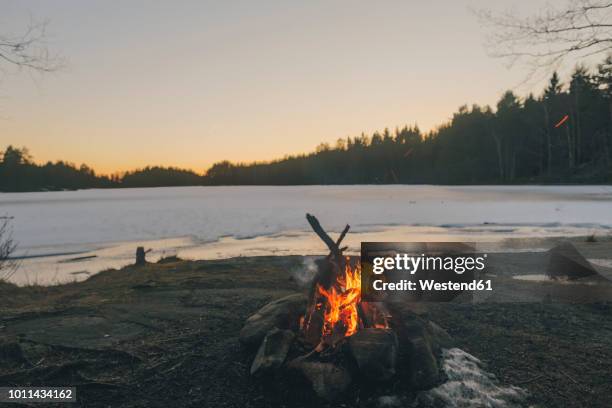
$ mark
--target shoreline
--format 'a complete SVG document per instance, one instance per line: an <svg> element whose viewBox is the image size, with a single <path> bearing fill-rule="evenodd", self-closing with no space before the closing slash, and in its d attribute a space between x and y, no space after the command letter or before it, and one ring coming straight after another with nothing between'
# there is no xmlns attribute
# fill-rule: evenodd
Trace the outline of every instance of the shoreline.
<svg viewBox="0 0 612 408"><path fill-rule="evenodd" d="M602 182L589 181L591 182L560 182L556 183L546 182L547 183L533 182L499 183L494 184L486 183L460 184L403 183L376 183L332 184L213 184L164 185L150 186L126 186L98 187L69 189L65 188L57 189L48 189L4 191L0 190L0 194L31 193L60 192L70 192L99 190L103 191L110 190L146 189L167 188L211 187L316 187L366 186L423 186L446 187L510 187L514 186L519 187L527 187L531 186L542 187L587 187L591 186L595 187L599 187L603 186L612 188L612 182L608 181Z"/></svg>
<svg viewBox="0 0 612 408"><path fill-rule="evenodd" d="M133 262L136 247L143 246L151 251L147 256L151 263L163 258L175 256L186 260L209 259L217 260L245 256L314 256L324 254L324 249L310 231L297 230L246 237L225 236L213 241L201 242L189 236L155 240L92 244L93 250L68 251L12 258L19 260L20 268L10 281L19 285L54 285L74 281L80 281L107 269L126 267ZM568 239L573 242L584 242L592 237L599 241L612 241L612 230L605 228L591 228L562 226L548 227L487 224L470 226L443 227L425 226L379 226L363 227L351 233L347 240L348 247L347 254L356 255L360 252L360 242L388 241L403 242L445 241L450 242L473 242L484 251L495 252L515 252L546 251L561 240Z"/></svg>

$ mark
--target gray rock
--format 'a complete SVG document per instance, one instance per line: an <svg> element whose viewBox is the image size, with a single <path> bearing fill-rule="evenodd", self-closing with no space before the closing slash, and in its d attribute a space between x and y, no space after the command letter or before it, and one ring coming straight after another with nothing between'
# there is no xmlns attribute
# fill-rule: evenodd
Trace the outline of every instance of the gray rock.
<svg viewBox="0 0 612 408"><path fill-rule="evenodd" d="M454 347L454 342L452 338L447 331L432 321L427 322L427 332L430 338L430 343L432 351L437 355L441 354L442 349L448 349Z"/></svg>
<svg viewBox="0 0 612 408"><path fill-rule="evenodd" d="M350 385L352 380L350 373L345 369L330 363L307 361L300 359L296 359L289 363L288 367L296 370L309 382L317 396L328 401L336 400Z"/></svg>
<svg viewBox="0 0 612 408"><path fill-rule="evenodd" d="M546 274L553 279L564 279L573 280L598 275L598 273L595 269L576 248L571 242L565 241L548 251L549 261Z"/></svg>
<svg viewBox="0 0 612 408"><path fill-rule="evenodd" d="M384 381L388 380L394 376L398 352L398 342L397 337L391 329L386 329L366 328L359 331L349 338L349 346L351 353L355 359L362 375L372 380L379 381Z"/></svg>
<svg viewBox="0 0 612 408"><path fill-rule="evenodd" d="M454 348L454 342L451 336L445 330L435 323L431 321L428 321L416 315L409 315L404 320L402 326L398 332L401 339L423 339L429 346L435 356L440 356L443 348Z"/></svg>
<svg viewBox="0 0 612 408"><path fill-rule="evenodd" d="M412 314L410 314L404 317L402 324L400 337L409 339L420 338L424 337L428 335L427 321L419 316Z"/></svg>
<svg viewBox="0 0 612 408"><path fill-rule="evenodd" d="M278 369L284 362L296 334L289 330L281 330L274 328L265 337L260 347L252 364L250 372L252 376L260 376Z"/></svg>
<svg viewBox="0 0 612 408"><path fill-rule="evenodd" d="M239 341L248 348L254 348L259 346L268 332L274 328L284 329L288 329L292 327L297 327L299 318L304 313L307 303L307 299L304 294L298 293L281 298L264 306L252 316L248 318L240 333Z"/></svg>
<svg viewBox="0 0 612 408"><path fill-rule="evenodd" d="M418 338L409 339L410 351L409 351L410 383L416 389L424 389L429 388L437 384L440 380L440 375L438 362L431 349L429 342L424 338Z"/></svg>

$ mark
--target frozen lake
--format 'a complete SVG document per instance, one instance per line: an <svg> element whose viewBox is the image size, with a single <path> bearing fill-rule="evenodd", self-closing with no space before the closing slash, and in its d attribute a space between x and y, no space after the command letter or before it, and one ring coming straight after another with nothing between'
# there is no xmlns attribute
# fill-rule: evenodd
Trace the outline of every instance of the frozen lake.
<svg viewBox="0 0 612 408"><path fill-rule="evenodd" d="M206 258L247 255L323 253L324 249L309 228L304 216L306 212L314 213L329 232L340 231L347 222L352 226L347 242L355 251L363 240L494 240L512 237L541 237L598 234L609 234L612 227L612 186L387 186L194 187L96 190L0 194L0 216L12 217L13 235L19 246L17 255L26 257L14 279L20 283L33 282L50 283L83 278L104 268L121 266L131 262L137 244L153 249L149 259L176 254L183 257ZM85 256L94 257L76 261L71 259Z"/></svg>

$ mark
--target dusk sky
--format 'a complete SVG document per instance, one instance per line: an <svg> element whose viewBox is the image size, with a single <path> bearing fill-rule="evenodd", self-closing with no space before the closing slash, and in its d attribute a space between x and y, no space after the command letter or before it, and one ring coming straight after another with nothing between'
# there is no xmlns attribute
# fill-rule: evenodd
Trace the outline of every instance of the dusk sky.
<svg viewBox="0 0 612 408"><path fill-rule="evenodd" d="M512 88L521 95L542 90L542 81L519 87L527 69L520 66L508 69L503 61L488 57L483 45L486 33L469 8L516 9L521 15L536 12L545 2L537 1L468 0L439 2L393 1L384 2L266 1L60 1L0 0L0 34L11 35L22 33L30 20L48 20L48 46L67 60L63 70L42 76L6 69L0 81L0 150L9 144L28 147L37 162L62 159L79 164L84 162L103 174L152 164L185 167L201 172L215 162L225 159L236 161L266 160L314 150L320 142L335 143L335 139L416 123L425 131L447 121L460 104L495 104L504 90Z"/></svg>

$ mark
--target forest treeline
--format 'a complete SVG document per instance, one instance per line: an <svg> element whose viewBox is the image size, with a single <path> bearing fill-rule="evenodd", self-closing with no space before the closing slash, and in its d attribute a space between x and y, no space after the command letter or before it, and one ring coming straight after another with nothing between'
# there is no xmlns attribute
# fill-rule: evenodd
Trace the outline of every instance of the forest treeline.
<svg viewBox="0 0 612 408"><path fill-rule="evenodd" d="M28 191L46 189L63 189L205 185L273 185L407 183L454 184L547 183L612 183L612 55L591 70L578 65L567 84L562 84L558 75L553 74L541 95L520 98L511 91L504 93L495 108L477 105L460 107L449 122L430 132L424 134L416 125L338 140L335 145L321 144L313 153L286 157L276 161L245 164L223 161L215 164L203 175L176 168L148 167L120 175L101 176L85 165L77 166L64 162L35 164L26 150L10 146L4 151L0 169L0 191Z"/></svg>
<svg viewBox="0 0 612 408"><path fill-rule="evenodd" d="M8 146L3 153L3 159L0 163L0 191L9 192L52 190L71 190L93 188L102 188L176 186L202 185L204 177L192 171L171 167L147 167L126 173L109 176L96 174L93 169L84 164L78 167L73 164L61 161L39 165L34 163L27 149Z"/></svg>

